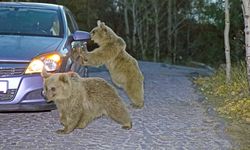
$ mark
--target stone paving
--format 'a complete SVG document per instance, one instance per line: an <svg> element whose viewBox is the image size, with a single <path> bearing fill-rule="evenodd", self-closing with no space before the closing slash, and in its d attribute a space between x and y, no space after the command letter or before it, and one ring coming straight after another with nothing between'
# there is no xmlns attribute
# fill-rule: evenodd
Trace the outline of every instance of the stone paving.
<svg viewBox="0 0 250 150"><path fill-rule="evenodd" d="M0 150L17 150L21 149L34 150L42 149L49 150L101 150L183 150L227 150L233 148L231 141L223 132L223 122L213 115L207 113L207 107L201 103L202 97L197 92L189 78L189 74L196 74L197 69L169 66L154 63L142 62L140 65L145 77L145 108L136 110L130 107L128 98L122 90L118 90L120 94L129 108L133 122L133 128L130 130L124 130L120 128L120 125L105 117L100 118L94 121L84 129L75 129L72 133L65 135L59 135L54 132L58 129L62 127L59 122L59 118L57 110L49 112L25 113L0 113ZM110 77L106 71L90 73L90 76L100 76L110 81Z"/></svg>

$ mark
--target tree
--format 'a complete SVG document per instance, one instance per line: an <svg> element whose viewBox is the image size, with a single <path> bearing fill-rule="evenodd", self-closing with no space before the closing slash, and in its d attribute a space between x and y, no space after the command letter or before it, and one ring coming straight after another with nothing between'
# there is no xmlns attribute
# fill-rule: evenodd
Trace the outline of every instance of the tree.
<svg viewBox="0 0 250 150"><path fill-rule="evenodd" d="M168 48L168 52L172 52L171 53L170 55L176 55L174 54L173 54L172 49L172 0L168 0L168 19L167 17L168 23L167 38L168 46L167 44Z"/></svg>
<svg viewBox="0 0 250 150"><path fill-rule="evenodd" d="M225 0L138 0L66 0L30 0L28 1L56 3L63 5L69 8L76 17L80 30L91 31L96 25L96 21L100 19L113 29L113 30L127 42L127 51L137 59L153 61L159 61L176 63L184 63L188 61L197 61L211 65L215 67L225 63L225 55L223 31L225 27ZM242 46L244 42L243 19L240 0L230 0L230 14L230 51L232 63L240 61L245 58L245 48ZM178 60L182 57L182 62ZM9 0L0 0L1 1L11 1Z"/></svg>
<svg viewBox="0 0 250 150"><path fill-rule="evenodd" d="M244 17L245 31L245 44L246 54L247 70L248 80L249 90L250 92L250 1L248 0L242 0L242 8Z"/></svg>
<svg viewBox="0 0 250 150"><path fill-rule="evenodd" d="M225 50L226 66L226 82L229 83L231 79L231 66L230 51L229 35L230 25L229 9L229 4L228 0L225 0L225 22L224 37Z"/></svg>
<svg viewBox="0 0 250 150"><path fill-rule="evenodd" d="M152 2L154 10L153 13L154 11L154 18L155 32L154 30L155 34L155 41L154 56L154 60L155 62L159 61L160 55L160 37L159 33L160 35L159 30L159 9L160 7L158 6L159 4L157 0L156 0L152 1Z"/></svg>
<svg viewBox="0 0 250 150"><path fill-rule="evenodd" d="M130 29L129 26L128 11L128 7L127 0L125 0L123 1L124 7L124 17L125 27L125 31L126 41L128 49L131 49L130 42L131 44L129 34Z"/></svg>

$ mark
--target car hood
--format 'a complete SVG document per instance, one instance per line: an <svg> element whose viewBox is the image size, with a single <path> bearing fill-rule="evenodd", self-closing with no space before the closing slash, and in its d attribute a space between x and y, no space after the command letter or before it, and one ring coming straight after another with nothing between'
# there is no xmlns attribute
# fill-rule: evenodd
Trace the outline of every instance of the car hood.
<svg viewBox="0 0 250 150"><path fill-rule="evenodd" d="M63 40L62 38L52 37L47 37L29 36L9 35L0 35L0 60L30 60L36 56L42 53L50 52L51 51L55 51Z"/></svg>

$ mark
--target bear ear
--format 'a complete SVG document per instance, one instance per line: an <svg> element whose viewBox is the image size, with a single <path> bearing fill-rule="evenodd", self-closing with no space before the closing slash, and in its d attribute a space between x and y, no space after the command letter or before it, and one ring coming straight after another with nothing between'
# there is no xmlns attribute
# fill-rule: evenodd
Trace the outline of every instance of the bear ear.
<svg viewBox="0 0 250 150"><path fill-rule="evenodd" d="M47 72L45 68L43 68L41 74L42 77L46 79L47 78L51 75L51 74Z"/></svg>
<svg viewBox="0 0 250 150"><path fill-rule="evenodd" d="M97 22L98 27L99 26L101 25L101 21L99 19Z"/></svg>
<svg viewBox="0 0 250 150"><path fill-rule="evenodd" d="M64 83L69 83L69 80L67 75L66 74L62 74L60 75L59 76L59 81L60 81Z"/></svg>
<svg viewBox="0 0 250 150"><path fill-rule="evenodd" d="M105 23L100 21L99 19L97 22L98 27L103 28L105 28Z"/></svg>

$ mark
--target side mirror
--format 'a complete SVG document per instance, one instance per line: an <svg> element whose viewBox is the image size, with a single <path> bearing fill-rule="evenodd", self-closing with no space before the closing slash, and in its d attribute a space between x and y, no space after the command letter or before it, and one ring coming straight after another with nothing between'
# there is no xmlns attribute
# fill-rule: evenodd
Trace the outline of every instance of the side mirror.
<svg viewBox="0 0 250 150"><path fill-rule="evenodd" d="M90 36L89 32L83 31L75 31L73 35L73 40L76 41L86 41L90 40Z"/></svg>

